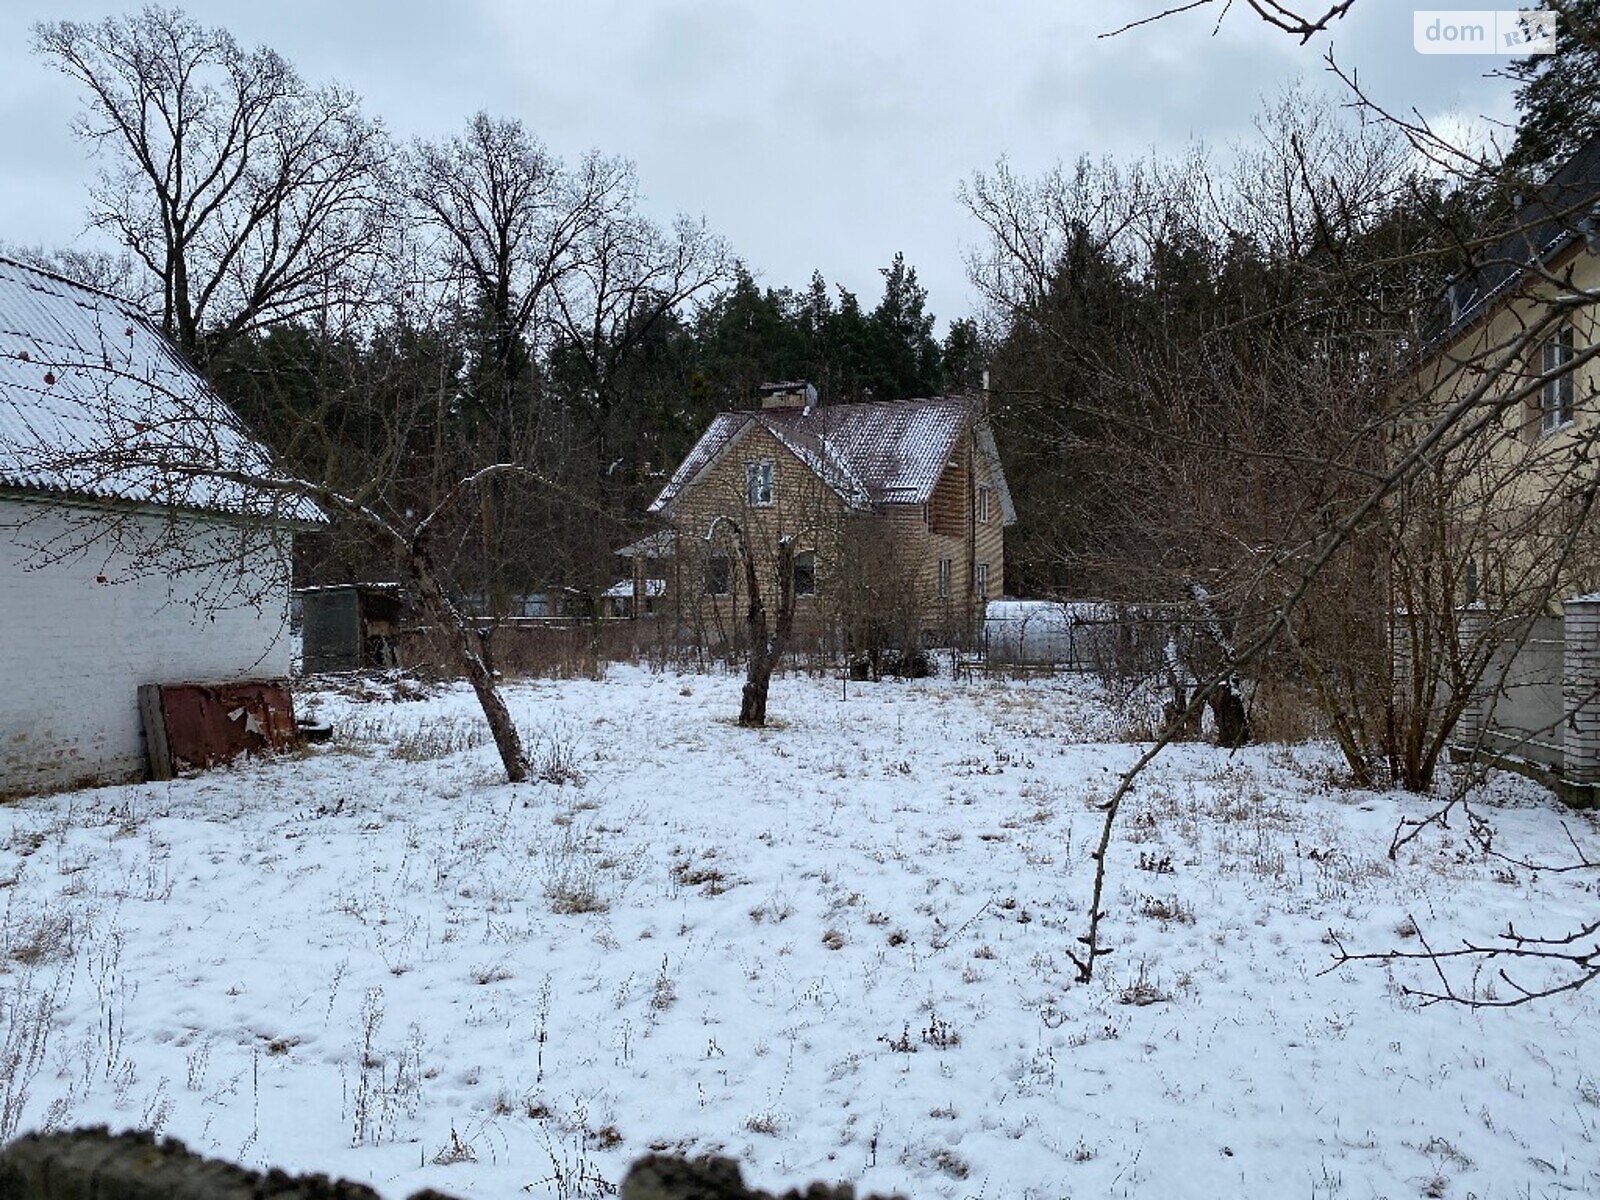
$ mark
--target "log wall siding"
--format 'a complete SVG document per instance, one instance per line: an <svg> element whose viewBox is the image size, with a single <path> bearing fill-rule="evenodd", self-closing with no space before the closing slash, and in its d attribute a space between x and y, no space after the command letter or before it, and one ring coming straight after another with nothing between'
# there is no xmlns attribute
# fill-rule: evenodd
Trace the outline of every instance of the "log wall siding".
<svg viewBox="0 0 1600 1200"><path fill-rule="evenodd" d="M674 581L680 615L687 626L713 638L738 637L744 617L743 580L732 531L723 530L709 546L704 535L719 514L749 524L764 580L769 579L778 537L793 536L799 549L816 551L817 596L797 598L797 626L814 627L830 618L838 580L838 557L848 536L863 533L862 521L882 528L893 543L895 561L911 578L928 630L965 633L981 622L983 602L1003 595L1004 533L998 494L982 456L976 454L969 429L927 504L882 505L870 515L849 510L842 499L765 429L755 425L678 496L670 518L680 534L680 560ZM773 504L751 507L746 499L746 465L766 458L773 462ZM703 595L705 559L714 552L730 555L729 593L715 597ZM977 490L981 486L991 488L988 520L977 520ZM949 595L939 595L939 561L950 560ZM975 595L978 563L988 564L985 595Z"/></svg>
<svg viewBox="0 0 1600 1200"><path fill-rule="evenodd" d="M704 539L718 516L725 516L748 527L764 585L773 575L778 538L792 536L799 551L814 551L817 556L817 596L796 598L796 622L815 621L817 605L826 599L846 509L843 500L762 426L753 426L676 499L671 516L679 535L678 599L681 617L693 628L730 637L743 628L745 604L743 572L738 559L737 538L729 528L721 527L710 544ZM746 465L764 460L773 462L773 503L750 507L746 494ZM729 555L729 594L715 597L704 595L704 567L710 555ZM775 597L764 590L763 599L771 606Z"/></svg>
<svg viewBox="0 0 1600 1200"><path fill-rule="evenodd" d="M965 535L970 515L968 460L970 456L964 448L950 463L935 488L928 505L928 521L930 529L935 533L959 538Z"/></svg>
<svg viewBox="0 0 1600 1200"><path fill-rule="evenodd" d="M974 519L973 548L973 562L988 564L988 585L983 600L999 599L1004 593L1004 528L997 487L981 455L972 455L975 466L973 473L974 493L971 510ZM977 520L976 487L990 488L989 509L986 520Z"/></svg>

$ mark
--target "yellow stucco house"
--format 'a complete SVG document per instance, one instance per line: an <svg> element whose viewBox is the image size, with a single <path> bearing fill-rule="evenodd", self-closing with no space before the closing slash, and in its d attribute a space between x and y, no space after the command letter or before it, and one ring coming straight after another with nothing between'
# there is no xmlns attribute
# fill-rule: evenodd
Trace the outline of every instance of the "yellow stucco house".
<svg viewBox="0 0 1600 1200"><path fill-rule="evenodd" d="M1600 330L1595 310L1600 288L1600 138L1584 146L1513 211L1500 235L1474 255L1474 268L1448 285L1442 327L1425 350L1417 380L1418 428L1433 422L1455 405L1464 410L1450 442L1457 502L1453 512L1468 560L1467 601L1541 585L1536 564L1549 561L1573 531L1578 512L1569 502L1595 477L1592 444L1600 427L1595 355L1600 349ZM1600 587L1600 562L1588 545L1566 546L1556 592L1587 593Z"/></svg>
<svg viewBox="0 0 1600 1200"><path fill-rule="evenodd" d="M1454 738L1464 749L1542 766L1567 798L1593 803L1600 780L1600 518L1594 495L1600 476L1600 370L1600 321L1600 139L1594 139L1514 204L1500 234L1473 255L1473 268L1447 287L1439 328L1424 352L1396 424L1397 450L1411 450L1450 416L1449 432L1428 459L1440 498L1436 526L1449 541L1443 559L1455 571L1461 644L1487 656L1487 664Z"/></svg>

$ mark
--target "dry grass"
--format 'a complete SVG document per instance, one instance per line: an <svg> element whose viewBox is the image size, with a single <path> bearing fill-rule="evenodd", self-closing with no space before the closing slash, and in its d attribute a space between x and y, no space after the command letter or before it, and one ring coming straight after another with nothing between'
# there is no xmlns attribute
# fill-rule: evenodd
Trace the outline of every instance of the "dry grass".
<svg viewBox="0 0 1600 1200"><path fill-rule="evenodd" d="M75 951L74 928L71 914L65 911L47 911L27 915L14 926L7 920L0 930L5 957L25 966L35 966L48 962L69 958Z"/></svg>
<svg viewBox="0 0 1600 1200"><path fill-rule="evenodd" d="M1249 713L1252 739L1261 743L1300 743L1326 736L1326 723L1309 689L1303 683L1267 678L1259 681L1254 690Z"/></svg>

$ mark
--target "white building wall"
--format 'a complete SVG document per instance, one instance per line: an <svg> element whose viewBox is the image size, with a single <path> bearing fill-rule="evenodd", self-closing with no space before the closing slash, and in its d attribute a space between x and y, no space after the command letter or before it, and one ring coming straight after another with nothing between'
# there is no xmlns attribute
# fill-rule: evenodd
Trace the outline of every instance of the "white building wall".
<svg viewBox="0 0 1600 1200"><path fill-rule="evenodd" d="M207 519L119 515L114 523L93 510L56 508L0 496L0 794L140 776L146 766L136 692L141 683L285 677L290 671L288 556L259 530L247 532Z"/></svg>
<svg viewBox="0 0 1600 1200"><path fill-rule="evenodd" d="M1566 779L1577 784L1600 785L1600 594L1567 599L1563 605L1564 623L1563 701L1567 727L1564 745L1563 773Z"/></svg>

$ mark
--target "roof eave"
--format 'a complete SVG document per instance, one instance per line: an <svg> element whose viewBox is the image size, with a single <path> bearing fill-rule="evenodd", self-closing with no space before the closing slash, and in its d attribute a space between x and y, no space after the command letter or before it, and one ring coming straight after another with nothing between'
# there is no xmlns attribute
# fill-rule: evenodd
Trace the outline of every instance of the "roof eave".
<svg viewBox="0 0 1600 1200"><path fill-rule="evenodd" d="M98 510L110 509L125 512L164 516L177 515L211 519L222 523L277 527L296 532L319 532L331 527L332 520L318 510L318 517L312 518L275 513L253 513L217 507L171 503L104 495L92 492L38 487L0 480L0 498L46 506Z"/></svg>

